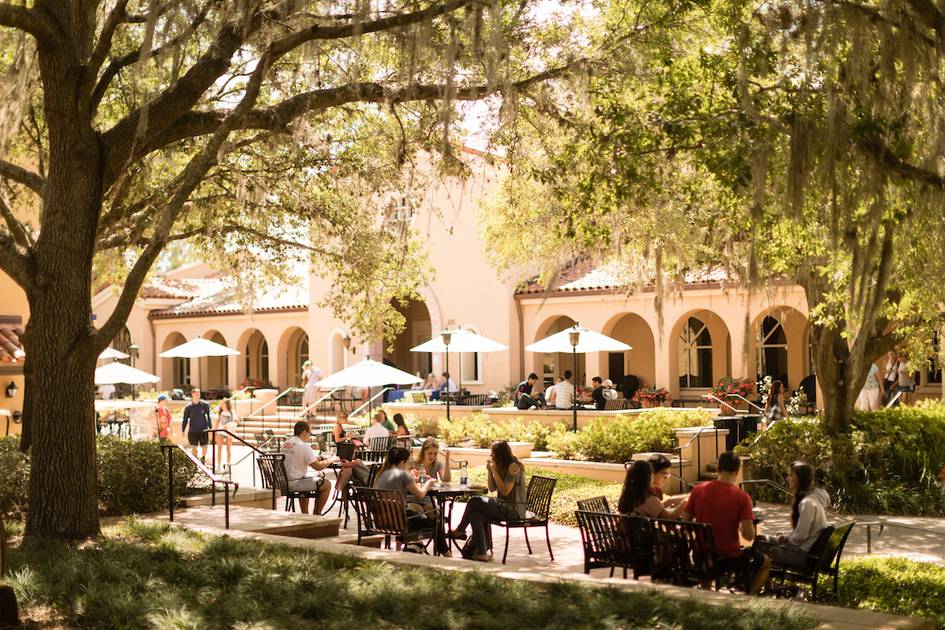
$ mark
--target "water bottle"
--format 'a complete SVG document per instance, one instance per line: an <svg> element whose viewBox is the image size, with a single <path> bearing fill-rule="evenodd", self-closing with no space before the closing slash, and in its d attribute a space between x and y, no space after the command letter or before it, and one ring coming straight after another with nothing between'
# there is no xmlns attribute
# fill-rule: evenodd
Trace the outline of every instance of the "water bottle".
<svg viewBox="0 0 945 630"><path fill-rule="evenodd" d="M468 478L467 461L460 461L460 486L466 486L468 482Z"/></svg>

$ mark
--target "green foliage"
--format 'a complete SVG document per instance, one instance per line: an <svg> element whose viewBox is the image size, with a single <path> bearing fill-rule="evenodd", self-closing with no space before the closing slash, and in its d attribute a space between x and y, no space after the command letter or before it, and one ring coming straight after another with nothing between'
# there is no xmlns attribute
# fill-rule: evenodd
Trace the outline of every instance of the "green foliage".
<svg viewBox="0 0 945 630"><path fill-rule="evenodd" d="M477 448L488 448L495 440L503 440L532 443L534 450L547 450L550 437L565 430L565 425L560 423L552 427L547 426L535 420L525 421L520 417L507 421L491 421L485 413L475 413L470 416L464 416L450 420L430 418L419 420L414 416L408 416L406 420L414 434L422 437L429 436L436 437L446 442L447 446L471 446Z"/></svg>
<svg viewBox="0 0 945 630"><path fill-rule="evenodd" d="M630 460L636 452L669 452L675 444L673 428L704 425L709 417L709 413L701 410L685 410L653 409L636 414L597 418L576 433L556 432L549 439L549 448L560 457L567 459L582 459L601 462L622 463Z"/></svg>
<svg viewBox="0 0 945 630"><path fill-rule="evenodd" d="M828 491L836 506L846 511L915 514L945 514L945 500L937 474L945 464L945 403L929 400L912 407L902 407L875 412L858 412L854 415L851 432L831 438L826 432L823 420L816 418L794 419L777 423L753 444L745 443L738 447L738 452L751 456L753 475L778 480L784 478L788 465L797 458L812 463L818 470L819 481Z"/></svg>
<svg viewBox="0 0 945 630"><path fill-rule="evenodd" d="M156 512L166 509L167 487L167 475L166 460L157 441L135 441L122 439L115 436L102 436L97 439L98 480L100 513L111 515ZM29 475L29 457L18 450L19 438L0 438L0 499L0 515L15 518L22 517L27 510ZM179 453L174 459L175 496L182 497L190 492L197 478L197 468Z"/></svg>
<svg viewBox="0 0 945 630"><path fill-rule="evenodd" d="M796 608L728 607L698 603L689 598L669 598L650 589L628 591L564 583L544 583L506 579L479 572L440 571L358 559L248 540L214 537L161 525L129 520L117 526L105 528L101 539L82 546L48 542L11 550L10 579L26 619L42 619L46 624L88 628L223 627L289 628L315 626L329 628L373 627L456 628L539 628L672 627L726 630L730 628L795 630L815 625Z"/></svg>
<svg viewBox="0 0 945 630"><path fill-rule="evenodd" d="M841 605L893 614L922 616L931 620L937 629L945 629L945 567L940 565L897 558L874 558L845 559L840 565L839 601Z"/></svg>

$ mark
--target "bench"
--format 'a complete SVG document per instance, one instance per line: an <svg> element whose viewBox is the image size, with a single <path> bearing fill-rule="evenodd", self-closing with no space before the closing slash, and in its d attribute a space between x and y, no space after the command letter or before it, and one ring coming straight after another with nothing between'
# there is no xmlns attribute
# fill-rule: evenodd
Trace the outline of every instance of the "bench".
<svg viewBox="0 0 945 630"><path fill-rule="evenodd" d="M613 577L616 568L622 568L623 577L627 578L628 570L632 570L635 581L639 576L652 574L652 529L648 519L625 516L608 512L577 510L575 514L578 522L584 553L584 572L588 575L593 568L610 568L610 576Z"/></svg>
<svg viewBox="0 0 945 630"><path fill-rule="evenodd" d="M819 595L819 578L821 574L826 574L833 578L833 589L827 592L836 598L838 591L839 566L843 549L855 523L851 521L837 526L828 525L822 532L808 554L806 566L801 567L782 565L772 561L771 578L781 582L788 581L795 583L809 584L812 588L811 597L814 602L818 601Z"/></svg>

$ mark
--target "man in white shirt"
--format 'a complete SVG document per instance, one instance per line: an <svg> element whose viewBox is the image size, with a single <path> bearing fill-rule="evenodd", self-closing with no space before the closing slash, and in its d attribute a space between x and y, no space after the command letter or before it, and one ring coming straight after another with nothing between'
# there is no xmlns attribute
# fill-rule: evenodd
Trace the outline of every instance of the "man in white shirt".
<svg viewBox="0 0 945 630"><path fill-rule="evenodd" d="M328 468L335 458L327 459L319 459L315 454L310 445L311 432L309 423L305 421L298 421L294 427L294 436L285 442L282 446L282 451L285 456L284 464L287 475L289 489L293 491L317 493L315 509L314 514L320 514L328 500L330 492L330 484L325 478L323 473L316 476L308 476L309 469L321 472ZM301 513L308 513L308 506L309 500L307 496L299 498Z"/></svg>
<svg viewBox="0 0 945 630"><path fill-rule="evenodd" d="M454 393L458 392L458 388L455 382L450 377L448 372L442 372L442 379L441 390L444 390L450 393Z"/></svg>
<svg viewBox="0 0 945 630"><path fill-rule="evenodd" d="M566 370L564 374L564 380L555 385L554 401L556 409L571 409L574 393L574 387L571 382L572 374L571 370Z"/></svg>
<svg viewBox="0 0 945 630"><path fill-rule="evenodd" d="M390 433L382 424L382 414L376 413L372 419L372 425L364 432L364 440L365 444L371 444L371 440L375 438L380 438L389 437Z"/></svg>

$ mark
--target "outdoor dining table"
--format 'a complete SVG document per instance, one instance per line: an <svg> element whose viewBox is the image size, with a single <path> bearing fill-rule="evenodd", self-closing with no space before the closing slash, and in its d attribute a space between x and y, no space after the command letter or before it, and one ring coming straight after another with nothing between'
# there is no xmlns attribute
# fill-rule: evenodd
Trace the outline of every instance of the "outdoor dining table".
<svg viewBox="0 0 945 630"><path fill-rule="evenodd" d="M485 485L475 484L464 484L445 482L437 482L428 490L427 494L438 508L437 527L449 544L454 545L461 551L459 544L451 540L448 529L451 522L452 512L455 501L459 498L484 495L488 493L488 489ZM439 554L434 544L435 555ZM449 506L449 511L447 515L447 502Z"/></svg>

